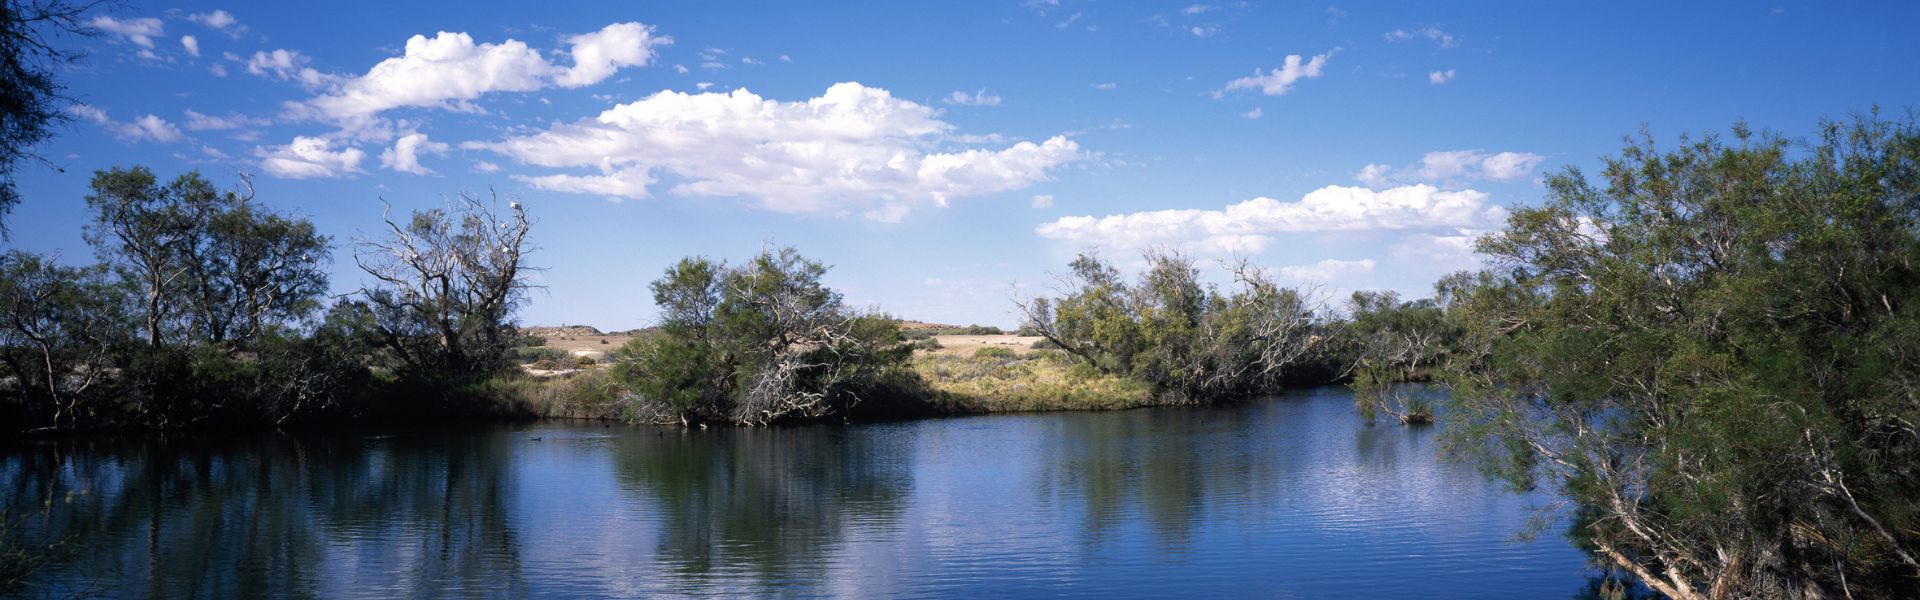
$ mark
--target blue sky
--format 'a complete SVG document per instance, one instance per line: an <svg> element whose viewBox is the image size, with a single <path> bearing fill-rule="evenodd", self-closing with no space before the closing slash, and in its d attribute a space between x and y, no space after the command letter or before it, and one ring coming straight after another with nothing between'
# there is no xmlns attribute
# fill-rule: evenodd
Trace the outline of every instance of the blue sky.
<svg viewBox="0 0 1920 600"><path fill-rule="evenodd" d="M493 190L524 203L535 216L541 283L520 321L630 328L653 322L646 284L682 255L742 259L768 243L792 245L834 267L828 279L854 303L925 321L1014 325L1008 298L1041 292L1077 251L1093 247L1127 265L1147 246L1178 247L1206 260L1244 255L1289 281L1333 291L1378 288L1425 296L1433 278L1476 263L1467 242L1500 224L1506 208L1538 202L1542 174L1573 165L1591 171L1642 125L1668 145L1680 134L1724 131L1735 121L1802 137L1822 119L1880 107L1903 113L1920 93L1920 5L1906 3L1670 3L1602 6L1519 2L1350 4L1060 2L832 4L808 3L465 3L436 7L403 3L132 3L98 15L99 38L75 40L90 56L62 75L80 104L72 124L38 150L64 171L28 166L18 178L27 199L11 218L14 246L91 261L80 234L89 174L116 165L147 165L166 177L195 168L224 185L253 172L260 202L311 218L335 239L334 288L357 289L351 238L379 230L383 198L400 211L441 205L454 192Z"/></svg>

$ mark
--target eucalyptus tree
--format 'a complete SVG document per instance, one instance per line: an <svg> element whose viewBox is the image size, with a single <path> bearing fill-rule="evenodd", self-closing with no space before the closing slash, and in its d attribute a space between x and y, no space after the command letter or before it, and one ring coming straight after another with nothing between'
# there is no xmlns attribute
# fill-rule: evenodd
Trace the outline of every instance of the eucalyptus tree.
<svg viewBox="0 0 1920 600"><path fill-rule="evenodd" d="M132 167L95 172L86 202L94 215L83 233L104 266L118 278L127 311L143 342L115 353L121 377L132 385L124 394L137 418L161 427L200 421L218 414L252 419L251 401L286 388L288 372L262 369L263 342L282 350L319 306L328 284L323 269L331 244L307 219L279 214L255 204L251 180L242 174L240 190L221 191L197 172L185 173L164 184L148 168Z"/></svg>
<svg viewBox="0 0 1920 600"><path fill-rule="evenodd" d="M445 208L412 212L410 219L395 221L389 206L384 237L357 239L355 256L357 264L376 284L363 287L360 294L372 312L372 322L382 343L404 367L417 374L443 374L458 377L482 374L502 367L514 337L512 317L533 285L526 276L535 269L529 262L528 238L533 222L519 202L509 202L503 211L497 194L483 198L461 192Z"/></svg>
<svg viewBox="0 0 1920 600"><path fill-rule="evenodd" d="M1467 282L1453 277L1448 317L1465 327L1461 354L1447 367L1454 400L1448 419L1451 444L1516 486L1552 485L1577 504L1575 537L1606 561L1674 598L1905 596L1920 584L1920 334L1920 135L1913 120L1889 121L1875 115L1827 124L1805 145L1736 125L1731 139L1711 135L1664 151L1645 136L1609 159L1597 180L1572 167L1549 178L1543 204L1514 211L1506 228L1478 245L1497 265Z"/></svg>
<svg viewBox="0 0 1920 600"><path fill-rule="evenodd" d="M328 284L322 267L328 258L329 238L318 234L308 220L277 214L254 205L251 181L242 175L244 192L220 191L196 172L189 172L164 185L144 166L95 172L87 202L94 214L85 234L101 259L136 289L139 319L149 347L212 345L240 349L270 328L301 319L316 310Z"/></svg>

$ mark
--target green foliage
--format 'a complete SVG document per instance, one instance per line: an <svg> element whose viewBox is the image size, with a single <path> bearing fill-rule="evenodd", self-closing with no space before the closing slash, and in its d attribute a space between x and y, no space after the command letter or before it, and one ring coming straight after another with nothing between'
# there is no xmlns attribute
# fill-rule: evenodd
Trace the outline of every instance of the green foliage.
<svg viewBox="0 0 1920 600"><path fill-rule="evenodd" d="M721 354L703 340L670 334L632 340L613 355L613 375L632 392L654 406L640 407L683 423L691 422L703 413L723 413L729 398L722 387L730 381L720 364ZM632 420L652 420L647 415L627 415Z"/></svg>
<svg viewBox="0 0 1920 600"><path fill-rule="evenodd" d="M218 191L196 172L189 172L162 186L146 167L95 172L86 202L94 214L85 236L102 260L133 288L135 312L150 347L220 345L239 348L271 329L314 312L327 288L323 265L328 255L329 239L316 233L310 222L261 210L249 204L250 196Z"/></svg>
<svg viewBox="0 0 1920 600"><path fill-rule="evenodd" d="M1296 290L1277 286L1263 273L1242 263L1232 269L1238 289L1229 294L1202 283L1193 259L1176 253L1150 252L1146 254L1147 269L1134 284L1123 281L1117 269L1091 254L1081 255L1072 264L1074 286L1060 299L1040 298L1022 306L1028 330L1102 371L1148 381L1161 393L1195 403L1270 391L1282 384L1289 368L1320 342L1321 319L1310 302Z"/></svg>
<svg viewBox="0 0 1920 600"><path fill-rule="evenodd" d="M168 427L236 421L280 422L333 402L366 379L359 363L322 346L332 338L300 335L301 323L316 311L327 284L322 268L329 242L306 221L269 212L250 205L250 195L219 191L196 173L185 174L164 185L146 168L97 171L87 203L94 216L84 233L103 263L94 267L68 268L49 258L13 252L0 261L0 360L9 374L10 417L23 427L77 428L106 425Z"/></svg>
<svg viewBox="0 0 1920 600"><path fill-rule="evenodd" d="M525 365L541 361L557 361L569 359L572 355L560 349L542 346L530 347L522 346L514 349L513 354L515 362Z"/></svg>
<svg viewBox="0 0 1920 600"><path fill-rule="evenodd" d="M390 247L440 250L426 261L455 268L432 273L449 284L428 286L461 299L447 303L413 302L405 289L379 288L320 315L329 243L307 220L274 213L254 204L250 181L241 193L221 191L194 172L164 183L148 169L136 167L96 172L86 202L94 215L83 233L102 261L98 266L73 269L46 257L17 253L0 258L0 388L0 423L10 430L40 428L135 427L167 428L232 424L277 425L450 410L463 404L459 393L478 365L497 365L518 339L507 322L521 289L518 241L525 231L524 215L496 227L482 209L461 212L458 226L439 216L414 219L415 229L395 229L406 241ZM424 309L450 309L445 320L421 318Z"/></svg>
<svg viewBox="0 0 1920 600"><path fill-rule="evenodd" d="M1735 127L1732 140L1711 136L1662 152L1649 139L1629 144L1596 181L1573 168L1549 178L1543 205L1514 211L1507 228L1479 243L1499 268L1441 282L1449 319L1463 328L1463 342L1445 374L1454 396L1448 415L1451 444L1519 488L1552 483L1584 510L1579 535L1608 562L1628 568L1660 592L1677 597L1899 596L1920 585L1920 430L1920 232L1920 131L1911 120L1890 122L1873 117L1825 125L1809 148L1796 152L1787 139Z"/></svg>
<svg viewBox="0 0 1920 600"><path fill-rule="evenodd" d="M1337 339L1338 351L1353 376L1349 384L1362 417L1372 424L1382 412L1405 424L1424 424L1433 422L1432 402L1424 395L1398 383L1425 380L1435 366L1445 361L1460 340L1459 328L1448 321L1439 301L1425 299L1402 303L1394 292L1355 291L1348 303L1349 318L1340 324Z"/></svg>
<svg viewBox="0 0 1920 600"><path fill-rule="evenodd" d="M83 19L85 12L96 4L91 2L77 5L59 0L6 0L0 7L0 235L6 231L5 218L21 200L15 184L15 173L20 164L37 158L31 148L52 136L56 127L69 118L66 110L71 99L65 96L56 75L79 57L81 52L63 49L53 39L60 34L84 34L91 31Z"/></svg>
<svg viewBox="0 0 1920 600"><path fill-rule="evenodd" d="M742 265L733 267L701 258L683 259L650 285L662 315L660 335L638 338L614 354L614 374L642 401L634 406L633 420L689 423L708 419L758 425L788 418L819 418L845 412L875 391L875 385L901 366L912 349L900 335L897 321L884 315L862 313L845 308L840 294L821 283L826 267L786 248L764 252Z"/></svg>

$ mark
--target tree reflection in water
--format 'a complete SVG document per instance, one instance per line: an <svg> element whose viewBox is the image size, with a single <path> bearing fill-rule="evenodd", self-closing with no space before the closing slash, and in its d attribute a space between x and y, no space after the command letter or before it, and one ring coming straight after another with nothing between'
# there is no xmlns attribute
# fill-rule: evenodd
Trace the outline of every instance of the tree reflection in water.
<svg viewBox="0 0 1920 600"><path fill-rule="evenodd" d="M1578 550L1552 533L1533 544L1510 543L1544 496L1507 494L1463 464L1435 460L1435 430L1361 423L1344 388L1328 388L1240 406L1098 413L1016 415L849 426L684 430L577 423L502 424L397 435L138 436L16 443L0 452L0 508L12 514L2 531L13 545L73 542L21 592L33 596L103 595L140 597L753 596L1267 595L1400 597L1443 588L1504 597L1567 596L1586 576Z"/></svg>
<svg viewBox="0 0 1920 600"><path fill-rule="evenodd" d="M225 442L164 436L43 442L0 457L0 500L14 513L22 540L66 540L79 550L40 574L36 592L59 596L80 592L161 597L335 596L370 585L404 597L456 594L476 582L503 593L523 588L513 531L506 525L512 502L502 437L452 432L371 439L349 436L313 438L276 434Z"/></svg>
<svg viewBox="0 0 1920 600"><path fill-rule="evenodd" d="M829 567L835 551L852 527L887 528L898 518L912 485L910 438L873 429L804 427L696 431L664 430L648 435L621 435L616 443L616 469L626 491L655 503L663 530L658 538L660 570L692 587L746 582L772 588L820 579Z"/></svg>

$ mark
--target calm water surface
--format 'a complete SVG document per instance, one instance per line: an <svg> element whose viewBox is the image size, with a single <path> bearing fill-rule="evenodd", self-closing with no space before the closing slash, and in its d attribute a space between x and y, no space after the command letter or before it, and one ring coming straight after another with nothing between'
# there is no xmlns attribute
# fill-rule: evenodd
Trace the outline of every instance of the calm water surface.
<svg viewBox="0 0 1920 600"><path fill-rule="evenodd" d="M1583 593L1593 574L1556 526L1532 542L1512 541L1549 497L1509 494L1465 466L1435 459L1435 429L1362 425L1344 389L1326 387L1236 407L978 417L876 425L693 431L546 423L393 434L264 435L230 439L139 437L38 444L0 454L0 485L16 526L11 535L39 541L66 539L83 551L36 578L33 595L63 595L78 591L125 597L429 597L728 596L1440 597L1569 598Z"/></svg>

